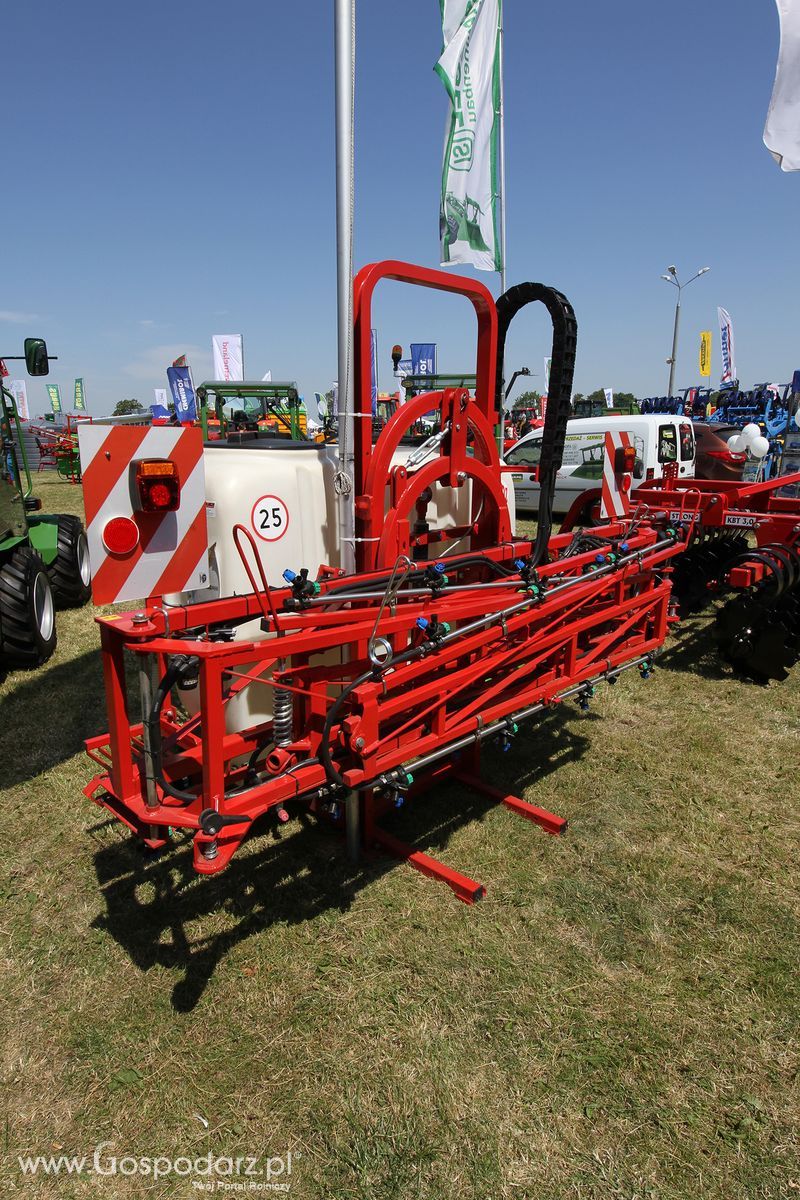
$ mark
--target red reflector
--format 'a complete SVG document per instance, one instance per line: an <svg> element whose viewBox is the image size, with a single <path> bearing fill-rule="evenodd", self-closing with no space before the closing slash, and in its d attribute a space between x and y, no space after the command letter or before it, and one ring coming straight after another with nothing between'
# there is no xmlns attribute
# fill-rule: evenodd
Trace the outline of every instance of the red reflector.
<svg viewBox="0 0 800 1200"><path fill-rule="evenodd" d="M631 480L630 476L626 474L621 478L620 486L622 491L626 492L630 491L631 485Z"/></svg>
<svg viewBox="0 0 800 1200"><path fill-rule="evenodd" d="M655 476L655 472L654 468L647 468L645 476L646 480L652 480Z"/></svg>
<svg viewBox="0 0 800 1200"><path fill-rule="evenodd" d="M135 522L130 517L120 516L107 521L102 533L102 541L109 553L123 555L131 553L139 543L139 530Z"/></svg>
<svg viewBox="0 0 800 1200"><path fill-rule="evenodd" d="M624 470L627 472L633 472L636 464L636 450L635 446L628 446L624 448L623 457Z"/></svg>
<svg viewBox="0 0 800 1200"><path fill-rule="evenodd" d="M180 503L180 482L176 464L170 460L142 460L136 463L136 482L141 511L149 513L163 513L178 510Z"/></svg>

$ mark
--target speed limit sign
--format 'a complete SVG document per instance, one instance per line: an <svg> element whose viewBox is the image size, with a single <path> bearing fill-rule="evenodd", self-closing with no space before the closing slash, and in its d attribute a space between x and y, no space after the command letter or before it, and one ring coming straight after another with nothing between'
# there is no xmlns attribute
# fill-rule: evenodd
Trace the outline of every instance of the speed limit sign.
<svg viewBox="0 0 800 1200"><path fill-rule="evenodd" d="M251 524L256 534L263 540L269 542L274 542L282 538L288 529L289 521L289 514L286 505L279 497L272 495L264 495L258 499L253 506L251 517Z"/></svg>

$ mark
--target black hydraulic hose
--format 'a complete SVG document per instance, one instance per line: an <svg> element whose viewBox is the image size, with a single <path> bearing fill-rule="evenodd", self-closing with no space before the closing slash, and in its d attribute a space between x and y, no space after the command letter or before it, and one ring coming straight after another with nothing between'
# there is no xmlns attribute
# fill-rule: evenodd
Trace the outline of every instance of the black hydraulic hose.
<svg viewBox="0 0 800 1200"><path fill-rule="evenodd" d="M501 577L510 576L516 573L515 569L505 567L497 561L477 553L447 560L447 569L449 573L454 573L463 566L485 566L491 569L496 575ZM334 597L340 593L350 591L353 586L352 579L348 579L327 588L323 598ZM392 573L387 571L371 581L369 585L361 585L361 590L375 589L376 593L389 582ZM436 559L426 560L423 568L410 570L403 576L403 580L417 580L424 577L425 571Z"/></svg>
<svg viewBox="0 0 800 1200"><path fill-rule="evenodd" d="M151 709L147 719L150 749L150 756L155 780L164 792L185 803L190 803L197 799L196 794L177 788L164 777L161 758L162 746L160 719L162 708L173 687L194 661L189 656L181 654L173 657L170 661L165 672L156 689Z"/></svg>
<svg viewBox="0 0 800 1200"><path fill-rule="evenodd" d="M571 398L577 338L577 324L572 306L563 294L551 287L540 283L526 282L510 288L498 298L496 305L498 320L498 348L495 399L498 414L502 414L505 346L508 329L514 317L527 304L538 301L544 304L552 320L553 334L547 408L541 446L539 469L540 493L537 534L532 554L532 562L534 566L545 560L552 526L552 505L556 474L562 462L567 423L571 410Z"/></svg>

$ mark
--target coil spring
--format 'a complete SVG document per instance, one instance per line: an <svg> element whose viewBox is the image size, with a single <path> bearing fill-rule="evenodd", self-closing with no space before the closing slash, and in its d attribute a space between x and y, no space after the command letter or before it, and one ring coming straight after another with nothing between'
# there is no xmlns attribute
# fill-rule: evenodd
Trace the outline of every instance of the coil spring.
<svg viewBox="0 0 800 1200"><path fill-rule="evenodd" d="M283 688L274 688L273 736L276 746L281 747L291 743L293 736L293 696L291 692Z"/></svg>

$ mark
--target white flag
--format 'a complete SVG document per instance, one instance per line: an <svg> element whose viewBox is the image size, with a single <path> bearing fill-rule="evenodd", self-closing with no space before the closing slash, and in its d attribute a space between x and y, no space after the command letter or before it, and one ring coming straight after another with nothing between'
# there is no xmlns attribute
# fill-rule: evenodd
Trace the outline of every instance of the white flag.
<svg viewBox="0 0 800 1200"><path fill-rule="evenodd" d="M29 420L29 411L26 387L26 381L22 380L7 380L4 385L9 392L13 395L16 407L17 413L20 419L25 421Z"/></svg>
<svg viewBox="0 0 800 1200"><path fill-rule="evenodd" d="M271 376L271 369L262 377L262 382L271 382L272 377Z"/></svg>
<svg viewBox="0 0 800 1200"><path fill-rule="evenodd" d="M613 408L613 389L609 388L604 388L604 392L607 408Z"/></svg>
<svg viewBox="0 0 800 1200"><path fill-rule="evenodd" d="M234 335L212 335L213 363L214 379L226 381L244 381L243 354L243 339L241 334Z"/></svg>
<svg viewBox="0 0 800 1200"><path fill-rule="evenodd" d="M718 314L720 329L720 340L722 360L722 366L721 383L725 384L737 379L736 373L734 351L734 343L731 318L727 311L723 307L718 307Z"/></svg>
<svg viewBox="0 0 800 1200"><path fill-rule="evenodd" d="M800 0L776 0L780 23L780 47L774 85L763 137L763 141L784 172L800 170Z"/></svg>
<svg viewBox="0 0 800 1200"><path fill-rule="evenodd" d="M160 388L154 388L154 401L155 405L165 408L168 408L168 403L167 390Z"/></svg>
<svg viewBox="0 0 800 1200"><path fill-rule="evenodd" d="M452 107L446 129L440 210L441 264L467 263L481 270L498 271L502 268L498 223L499 187L497 144L499 132L500 82L499 41L502 0L441 0L444 50L435 68L448 93Z"/></svg>

